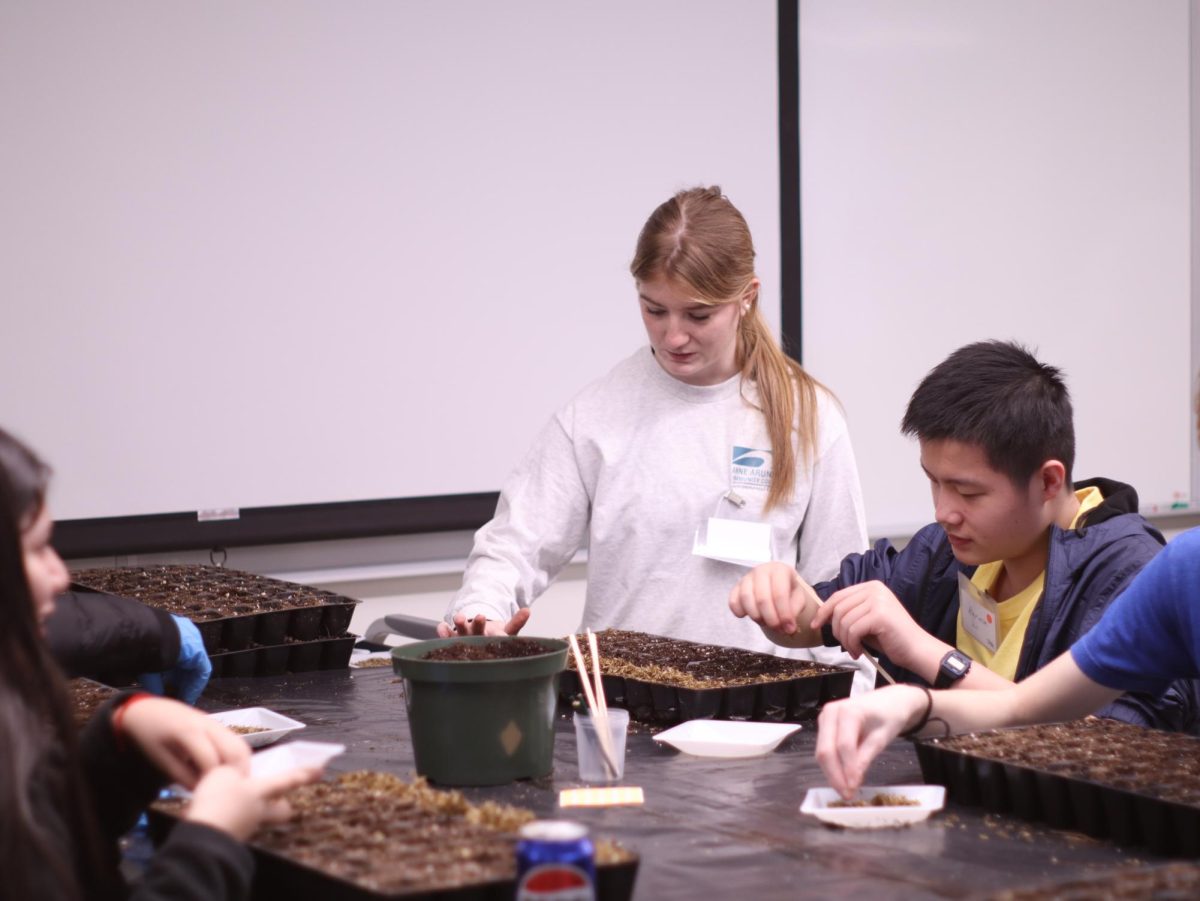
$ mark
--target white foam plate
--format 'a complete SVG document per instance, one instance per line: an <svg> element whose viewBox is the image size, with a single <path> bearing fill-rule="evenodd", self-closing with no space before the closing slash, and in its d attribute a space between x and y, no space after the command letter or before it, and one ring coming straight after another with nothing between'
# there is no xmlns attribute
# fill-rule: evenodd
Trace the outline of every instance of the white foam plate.
<svg viewBox="0 0 1200 901"><path fill-rule="evenodd" d="M304 728L305 724L263 707L253 707L213 713L210 716L228 727L234 726L255 727L268 731L248 733L241 736L252 747L260 747L274 743L290 732Z"/></svg>
<svg viewBox="0 0 1200 901"><path fill-rule="evenodd" d="M390 651L374 652L369 652L364 649L356 648L352 650L349 666L353 668L372 668L377 665L380 669L386 668L376 663L372 665L364 666L368 661L386 661L390 670L391 659L391 655Z"/></svg>
<svg viewBox="0 0 1200 901"><path fill-rule="evenodd" d="M919 803L910 806L850 807L829 807L831 803L841 799L836 789L826 787L809 789L800 809L801 813L812 815L824 822L848 828L868 829L901 826L925 820L934 812L943 808L945 800L945 787L940 785L893 786L861 787L859 797L868 801L879 793L902 795Z"/></svg>
<svg viewBox="0 0 1200 901"><path fill-rule="evenodd" d="M653 736L654 740L674 747L686 753L698 756L728 758L751 757L763 755L773 750L787 737L801 728L799 724L725 720L693 719Z"/></svg>

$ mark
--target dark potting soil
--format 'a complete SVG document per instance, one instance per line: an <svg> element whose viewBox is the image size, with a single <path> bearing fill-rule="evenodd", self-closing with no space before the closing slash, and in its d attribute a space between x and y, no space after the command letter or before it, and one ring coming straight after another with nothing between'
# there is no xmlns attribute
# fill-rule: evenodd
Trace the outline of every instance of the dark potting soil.
<svg viewBox="0 0 1200 901"><path fill-rule="evenodd" d="M868 799L844 800L840 799L829 803L828 806L834 808L865 807L913 806L917 806L921 803L914 799L895 793L880 792Z"/></svg>
<svg viewBox="0 0 1200 901"><path fill-rule="evenodd" d="M508 640L482 643L470 643L464 642L443 646L426 653L422 659L434 661L477 661L524 658L549 653L551 649L542 644L531 639L513 638Z"/></svg>
<svg viewBox="0 0 1200 901"><path fill-rule="evenodd" d="M717 688L838 673L839 668L812 662L753 652L742 649L703 644L646 633L611 629L596 633L603 669L607 674L631 677L648 682L692 688ZM590 653L581 637L586 666L591 667ZM574 659L568 656L568 668L574 668Z"/></svg>
<svg viewBox="0 0 1200 901"><path fill-rule="evenodd" d="M328 591L217 566L182 564L83 569L72 572L71 583L90 589L136 599L150 606L200 622L235 616L241 616L329 604L351 604L353 600Z"/></svg>
<svg viewBox="0 0 1200 901"><path fill-rule="evenodd" d="M967 734L930 742L943 748L966 755L1011 763L1141 794L1167 801L1200 806L1200 738L1145 728L1109 719L1089 718L1071 722Z"/></svg>
<svg viewBox="0 0 1200 901"><path fill-rule="evenodd" d="M285 823L265 826L252 838L252 844L295 863L378 893L434 894L472 886L485 886L514 878L517 828L534 818L532 811L491 802L473 806L460 792L435 789L420 779L410 783L386 773L359 771L294 789L287 796L295 815ZM596 864L621 864L635 858L630 852L614 842L596 839ZM178 816L182 803L175 799L156 802L155 808ZM348 892L338 897L357 897Z"/></svg>
<svg viewBox="0 0 1200 901"><path fill-rule="evenodd" d="M71 680L68 684L68 694L72 710L73 718L77 726L82 727L102 704L116 694L117 690L111 687L89 679L79 678Z"/></svg>

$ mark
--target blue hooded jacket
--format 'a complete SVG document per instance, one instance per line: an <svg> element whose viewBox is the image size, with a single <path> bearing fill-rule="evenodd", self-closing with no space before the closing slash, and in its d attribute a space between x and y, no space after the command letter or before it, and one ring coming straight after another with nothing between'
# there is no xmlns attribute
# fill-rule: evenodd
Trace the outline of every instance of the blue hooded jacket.
<svg viewBox="0 0 1200 901"><path fill-rule="evenodd" d="M1107 478L1075 482L1075 489L1096 486L1104 496L1101 504L1086 513L1078 529L1066 530L1051 526L1044 592L1029 622L1014 678L1020 681L1066 651L1072 643L1092 627L1114 599L1163 546L1163 536L1137 512L1137 494L1131 486ZM923 629L952 646L956 644L959 603L958 572L971 576L976 567L959 564L941 526L934 523L919 530L901 551L884 538L866 553L847 556L842 562L838 578L813 586L823 600L845 586L877 580L887 585ZM1130 692L1100 711L1101 715L1131 723L1176 731L1196 732L1200 726L1200 686L1192 680L1178 680L1159 696ZM900 682L924 683L920 677L881 656L881 664ZM827 625L824 635L826 645L838 645Z"/></svg>

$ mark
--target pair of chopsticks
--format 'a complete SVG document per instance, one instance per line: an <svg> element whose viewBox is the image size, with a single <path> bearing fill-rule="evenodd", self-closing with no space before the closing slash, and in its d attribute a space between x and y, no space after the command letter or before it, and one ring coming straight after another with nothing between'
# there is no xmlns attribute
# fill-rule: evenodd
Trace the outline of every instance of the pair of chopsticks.
<svg viewBox="0 0 1200 901"><path fill-rule="evenodd" d="M609 726L607 704L601 676L601 667L597 640L595 635L589 627L586 631L593 666L595 690L590 682L588 673L575 633L570 633L569 642L575 661L580 680L591 714L594 727L596 731L604 764L610 778L616 780L618 772Z"/></svg>

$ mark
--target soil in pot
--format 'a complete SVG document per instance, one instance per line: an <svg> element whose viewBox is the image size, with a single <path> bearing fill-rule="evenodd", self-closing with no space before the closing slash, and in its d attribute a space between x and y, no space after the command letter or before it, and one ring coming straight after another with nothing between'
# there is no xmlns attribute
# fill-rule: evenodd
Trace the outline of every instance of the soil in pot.
<svg viewBox="0 0 1200 901"><path fill-rule="evenodd" d="M542 643L526 638L516 638L510 640L478 644L458 643L436 648L425 654L422 659L434 661L469 661L515 659L550 653L552 649Z"/></svg>

